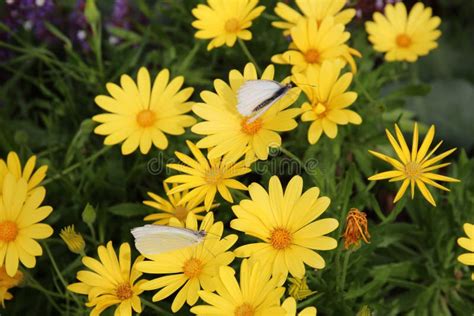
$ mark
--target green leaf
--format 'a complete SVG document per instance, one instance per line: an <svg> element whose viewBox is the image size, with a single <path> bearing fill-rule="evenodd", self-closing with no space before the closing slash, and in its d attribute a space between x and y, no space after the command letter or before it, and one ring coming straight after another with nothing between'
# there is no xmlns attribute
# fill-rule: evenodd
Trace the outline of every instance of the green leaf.
<svg viewBox="0 0 474 316"><path fill-rule="evenodd" d="M76 153L78 153L81 151L88 140L94 128L95 124L91 119L85 119L81 124L78 130L74 136L66 152L65 159L65 166L69 166L73 160Z"/></svg>
<svg viewBox="0 0 474 316"><path fill-rule="evenodd" d="M426 96L431 90L431 86L428 84L413 84L404 87L396 92L398 94L406 96Z"/></svg>
<svg viewBox="0 0 474 316"><path fill-rule="evenodd" d="M132 44L134 44L138 43L142 40L142 36L132 31L121 28L115 27L108 27L107 30L113 35L119 38L127 41Z"/></svg>
<svg viewBox="0 0 474 316"><path fill-rule="evenodd" d="M117 204L108 208L108 212L118 216L129 218L140 216L142 216L150 213L150 208L142 204L134 203L120 203L122 204Z"/></svg>

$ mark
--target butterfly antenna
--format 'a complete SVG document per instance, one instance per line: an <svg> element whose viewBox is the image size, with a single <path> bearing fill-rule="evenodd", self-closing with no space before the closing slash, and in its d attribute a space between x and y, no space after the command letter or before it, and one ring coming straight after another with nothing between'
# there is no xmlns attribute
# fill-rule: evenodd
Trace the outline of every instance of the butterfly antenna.
<svg viewBox="0 0 474 316"><path fill-rule="evenodd" d="M292 79L293 75L290 75L290 85L292 81L295 85L299 86L297 85L308 85L312 87L316 87L316 85L311 84L299 83ZM288 59L290 66L292 65L291 62L291 54L290 56L289 54Z"/></svg>

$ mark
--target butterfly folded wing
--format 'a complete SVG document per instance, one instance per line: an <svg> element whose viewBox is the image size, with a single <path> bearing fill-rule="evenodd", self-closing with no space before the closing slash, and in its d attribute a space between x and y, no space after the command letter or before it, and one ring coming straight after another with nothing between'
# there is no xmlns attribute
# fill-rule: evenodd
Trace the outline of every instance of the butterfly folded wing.
<svg viewBox="0 0 474 316"><path fill-rule="evenodd" d="M242 85L238 91L237 96L238 102L237 109L240 114L244 116L251 116L261 104L270 99L274 96L276 92L282 88L281 84L275 81L271 80L248 80Z"/></svg>
<svg viewBox="0 0 474 316"><path fill-rule="evenodd" d="M145 226L132 229L132 233L135 239L135 246L142 255L153 255L185 248L197 244L202 241L202 237L198 233L188 229L157 225L145 225Z"/></svg>

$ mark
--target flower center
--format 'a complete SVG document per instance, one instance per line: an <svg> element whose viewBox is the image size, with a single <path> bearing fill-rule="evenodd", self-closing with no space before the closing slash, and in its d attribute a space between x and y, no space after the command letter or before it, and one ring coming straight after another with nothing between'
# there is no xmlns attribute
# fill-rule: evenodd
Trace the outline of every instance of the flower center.
<svg viewBox="0 0 474 316"><path fill-rule="evenodd" d="M263 123L261 119L259 118L258 118L252 122L248 123L248 118L244 118L241 123L242 131L243 132L249 135L255 135L262 127Z"/></svg>
<svg viewBox="0 0 474 316"><path fill-rule="evenodd" d="M156 120L156 116L154 112L150 110L143 110L137 114L136 118L137 124L144 128L152 126L155 122Z"/></svg>
<svg viewBox="0 0 474 316"><path fill-rule="evenodd" d="M188 209L186 207L179 205L175 207L174 212L174 216L180 220L182 220L186 219L188 213Z"/></svg>
<svg viewBox="0 0 474 316"><path fill-rule="evenodd" d="M254 309L250 304L246 303L244 303L236 308L234 312L234 316L253 316L255 313Z"/></svg>
<svg viewBox="0 0 474 316"><path fill-rule="evenodd" d="M202 263L199 259L193 258L191 258L184 263L183 270L184 274L190 279L199 276L201 272L203 267Z"/></svg>
<svg viewBox="0 0 474 316"><path fill-rule="evenodd" d="M399 34L396 39L396 42L397 46L404 48L406 48L410 46L412 42L411 38L406 34L402 33L404 34Z"/></svg>
<svg viewBox="0 0 474 316"><path fill-rule="evenodd" d="M315 104L317 105L313 105L313 110L316 115L320 118L322 118L326 116L327 114L327 108L324 104L320 103Z"/></svg>
<svg viewBox="0 0 474 316"><path fill-rule="evenodd" d="M238 20L234 18L227 20L225 24L225 28L226 32L231 33L235 33L239 31L240 29L240 24Z"/></svg>
<svg viewBox="0 0 474 316"><path fill-rule="evenodd" d="M305 60L309 63L313 64L314 63L318 63L320 55L318 51L314 49L309 49L305 54Z"/></svg>
<svg viewBox="0 0 474 316"><path fill-rule="evenodd" d="M123 301L124 300L126 300L132 297L133 296L133 292L129 283L121 283L123 284L119 284L116 289L116 294L117 298Z"/></svg>
<svg viewBox="0 0 474 316"><path fill-rule="evenodd" d="M410 162L408 162L405 166L405 172L408 177L412 179L417 179L421 172L420 164L416 162L412 161Z"/></svg>
<svg viewBox="0 0 474 316"><path fill-rule="evenodd" d="M278 250L281 250L286 248L290 246L292 241L292 237L291 232L284 228L275 228L271 233L270 238L270 242L273 247Z"/></svg>
<svg viewBox="0 0 474 316"><path fill-rule="evenodd" d="M209 184L219 184L222 180L222 173L220 169L215 167L212 167L206 172L205 177L205 181Z"/></svg>
<svg viewBox="0 0 474 316"><path fill-rule="evenodd" d="M8 220L7 220L0 223L0 240L4 241L5 242L10 242L15 240L17 236L18 232L18 227L16 223Z"/></svg>

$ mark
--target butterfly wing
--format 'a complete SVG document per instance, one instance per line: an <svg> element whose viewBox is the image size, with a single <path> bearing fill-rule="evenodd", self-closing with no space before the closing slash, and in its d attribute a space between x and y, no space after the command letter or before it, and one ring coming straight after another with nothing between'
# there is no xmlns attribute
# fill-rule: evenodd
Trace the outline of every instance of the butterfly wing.
<svg viewBox="0 0 474 316"><path fill-rule="evenodd" d="M135 246L140 253L144 255L153 255L184 248L197 244L202 241L202 237L198 233L188 229L158 225L146 225L144 226L135 228L131 231L135 239Z"/></svg>
<svg viewBox="0 0 474 316"><path fill-rule="evenodd" d="M283 87L281 84L276 81L270 80L248 80L242 85L238 91L237 96L238 101L237 105L237 109L240 114L244 116L248 116L252 115L255 109L263 102L271 98L277 91Z"/></svg>

